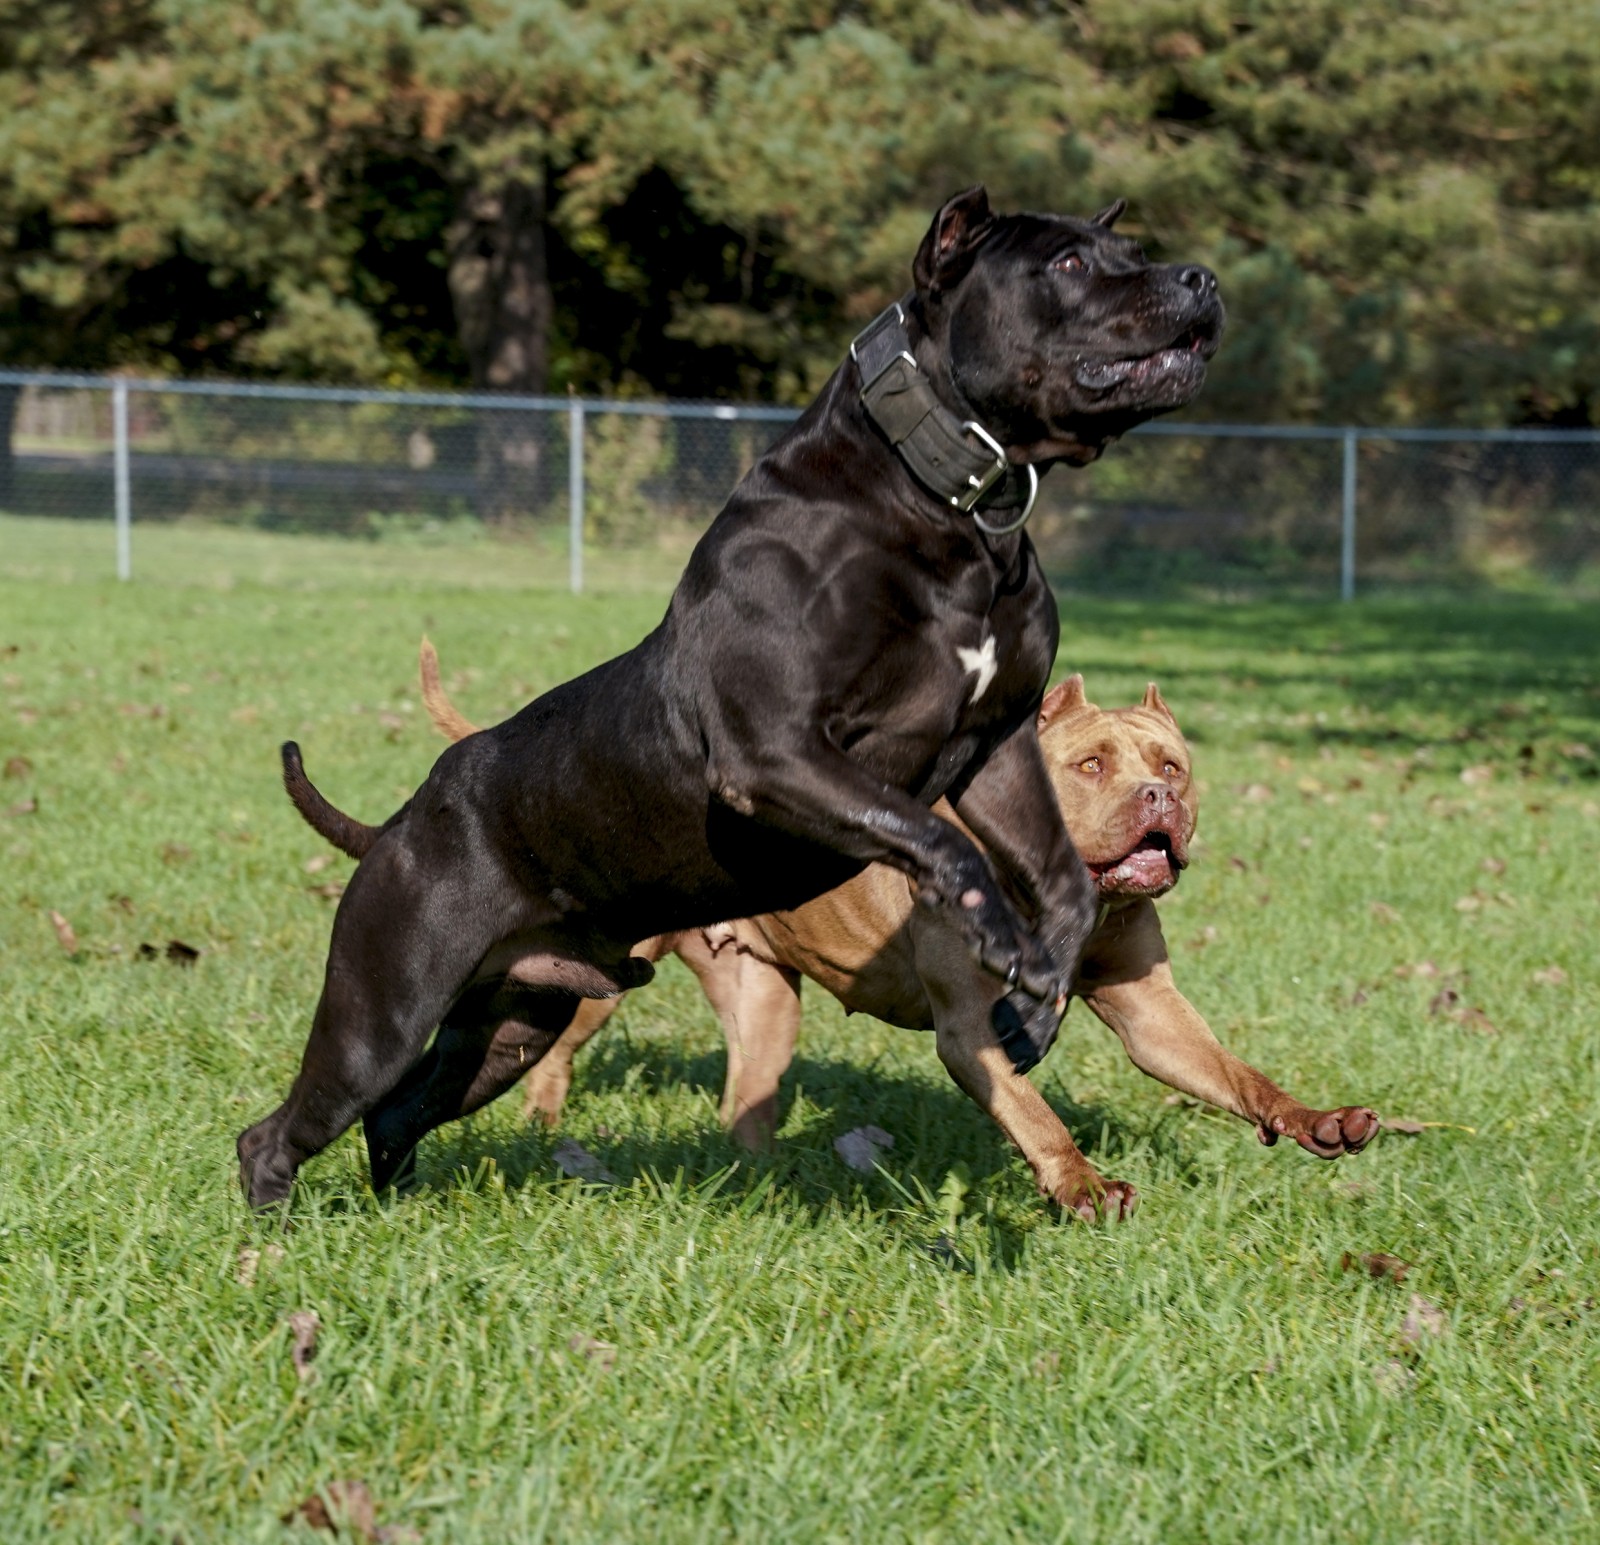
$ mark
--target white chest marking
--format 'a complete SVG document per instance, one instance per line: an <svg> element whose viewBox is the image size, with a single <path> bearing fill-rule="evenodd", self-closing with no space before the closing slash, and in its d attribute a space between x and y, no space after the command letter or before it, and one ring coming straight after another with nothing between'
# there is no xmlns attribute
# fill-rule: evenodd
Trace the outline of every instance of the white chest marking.
<svg viewBox="0 0 1600 1545"><path fill-rule="evenodd" d="M964 670L976 673L976 680L969 703L977 704L997 674L996 645L994 635L989 635L984 638L980 649L958 648L956 652Z"/></svg>

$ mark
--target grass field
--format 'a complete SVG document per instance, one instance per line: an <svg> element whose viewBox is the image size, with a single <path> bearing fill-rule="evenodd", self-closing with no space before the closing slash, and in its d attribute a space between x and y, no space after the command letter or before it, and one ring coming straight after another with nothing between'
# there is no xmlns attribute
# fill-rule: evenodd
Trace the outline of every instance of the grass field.
<svg viewBox="0 0 1600 1545"><path fill-rule="evenodd" d="M331 1482L363 1482L388 1540L1579 1540L1600 1536L1600 995L1595 940L1600 934L1600 612L1551 603L1174 606L1067 602L1059 672L1082 669L1098 702L1128 701L1154 676L1191 734L1203 795L1195 865L1163 907L1178 980L1228 1043L1313 1103L1364 1102L1429 1125L1334 1166L1258 1144L1242 1123L1165 1099L1078 1008L1036 1080L1104 1172L1139 1184L1142 1212L1116 1231L1053 1220L989 1122L946 1082L927 1039L840 1014L812 991L778 1153L752 1161L717 1130L721 1040L689 977L674 966L627 1004L581 1065L564 1133L525 1129L512 1099L425 1144L419 1194L380 1205L352 1137L306 1168L286 1233L249 1220L235 1191L233 1136L281 1098L305 1040L340 874L280 794L275 747L292 734L331 797L368 819L388 813L437 754L413 687L417 635L430 630L462 709L487 720L641 636L661 612L659 591L571 598L423 556L363 569L331 544L272 548L276 570L169 536L158 575L122 588L44 561L6 526L0 542L0 1530L7 1540L276 1541L313 1537L294 1509ZM895 1135L880 1175L857 1177L834 1156L833 1137L868 1121ZM617 1185L562 1179L551 1155L563 1135L601 1157ZM315 1362L296 1375L291 1314L319 1317ZM1373 1251L1411 1263L1403 1283L1340 1266ZM200 951L187 969L164 956L173 939Z"/></svg>

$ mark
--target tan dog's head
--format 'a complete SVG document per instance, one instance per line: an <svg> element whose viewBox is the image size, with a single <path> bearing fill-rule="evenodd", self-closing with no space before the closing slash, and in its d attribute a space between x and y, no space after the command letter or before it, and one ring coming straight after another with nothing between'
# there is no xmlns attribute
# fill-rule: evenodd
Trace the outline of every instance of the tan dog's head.
<svg viewBox="0 0 1600 1545"><path fill-rule="evenodd" d="M1153 682L1138 706L1107 711L1087 702L1082 676L1076 674L1047 693L1039 715L1040 741L1070 835L1094 876L1103 899L1157 897L1173 887L1188 861L1188 846L1198 819L1187 742Z"/></svg>

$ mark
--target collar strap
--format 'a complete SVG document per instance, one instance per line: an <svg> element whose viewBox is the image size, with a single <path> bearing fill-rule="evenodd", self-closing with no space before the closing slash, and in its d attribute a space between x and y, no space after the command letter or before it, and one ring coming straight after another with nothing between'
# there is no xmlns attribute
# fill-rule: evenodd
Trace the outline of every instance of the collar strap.
<svg viewBox="0 0 1600 1545"><path fill-rule="evenodd" d="M862 377L861 399L870 417L882 430L918 482L959 511L970 512L981 529L996 536L1019 528L1030 516L1039 486L1035 467L1010 465L1002 446L975 420L961 420L940 402L912 354L901 305L894 302L852 341L850 352ZM979 511L1021 511L1005 524L989 523Z"/></svg>

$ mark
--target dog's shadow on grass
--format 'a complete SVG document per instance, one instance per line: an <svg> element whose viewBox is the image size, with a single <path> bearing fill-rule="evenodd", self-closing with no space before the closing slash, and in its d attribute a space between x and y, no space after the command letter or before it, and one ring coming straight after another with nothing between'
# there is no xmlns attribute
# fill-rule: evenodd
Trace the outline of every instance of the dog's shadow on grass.
<svg viewBox="0 0 1600 1545"><path fill-rule="evenodd" d="M641 1179L692 1191L709 1204L737 1209L750 1204L758 1190L816 1222L831 1211L859 1208L882 1219L886 1233L959 1267L960 1251L940 1248L937 1237L958 1192L963 1216L983 1215L989 1264L1010 1270L1033 1226L1051 1221L1056 1210L1036 1193L1030 1171L988 1116L951 1083L826 1056L797 1056L781 1088L779 1137L771 1153L752 1154L739 1147L715 1121L726 1061L721 1050L699 1053L658 1043L629 1047L619 1037L587 1051L578 1061L564 1126L552 1129L537 1120L507 1133L504 1120L447 1128L424 1145L419 1172L425 1188L473 1184L490 1159L507 1189L560 1182L554 1156L557 1144L575 1137L621 1188ZM1073 1102L1047 1086L1044 1093L1090 1161L1108 1178L1124 1178L1119 1166L1128 1158L1184 1185L1203 1180L1170 1119L1132 1125L1107 1105ZM688 1091L704 1106L707 1122L694 1131L615 1131L595 1118L590 1102L605 1104L625 1093L633 1110L655 1098L670 1100ZM882 1171L856 1172L846 1165L832 1145L839 1135L870 1124L895 1139L877 1158ZM521 1108L520 1088L500 1103Z"/></svg>

